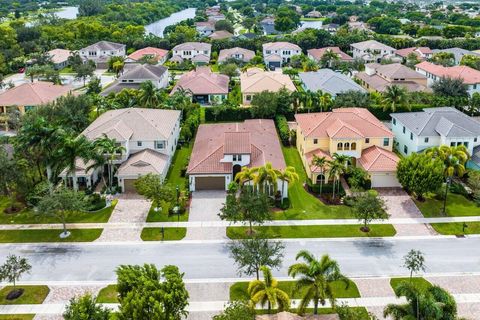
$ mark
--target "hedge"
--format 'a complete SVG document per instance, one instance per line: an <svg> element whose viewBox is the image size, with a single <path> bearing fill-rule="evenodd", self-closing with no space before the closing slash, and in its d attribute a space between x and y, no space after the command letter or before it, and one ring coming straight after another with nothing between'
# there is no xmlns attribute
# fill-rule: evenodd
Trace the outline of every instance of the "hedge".
<svg viewBox="0 0 480 320"><path fill-rule="evenodd" d="M281 142L282 140L283 145L288 146L290 142L290 130L287 121L286 117L282 115L277 115L275 118L275 123L277 127L280 138Z"/></svg>
<svg viewBox="0 0 480 320"><path fill-rule="evenodd" d="M210 107L205 109L205 122L221 122L243 121L247 119L252 119L252 115L249 108L228 108L219 106L221 107Z"/></svg>

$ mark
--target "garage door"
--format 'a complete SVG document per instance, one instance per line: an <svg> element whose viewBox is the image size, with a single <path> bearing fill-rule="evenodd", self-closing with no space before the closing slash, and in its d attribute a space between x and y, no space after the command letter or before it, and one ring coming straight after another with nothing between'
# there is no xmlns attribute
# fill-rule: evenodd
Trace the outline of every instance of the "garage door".
<svg viewBox="0 0 480 320"><path fill-rule="evenodd" d="M371 175L372 188L385 188L396 187L400 187L400 185L396 177L395 173L377 173Z"/></svg>
<svg viewBox="0 0 480 320"><path fill-rule="evenodd" d="M219 177L195 177L195 189L196 191L205 190L224 190L225 188L225 179L224 175Z"/></svg>
<svg viewBox="0 0 480 320"><path fill-rule="evenodd" d="M135 179L124 179L124 192L127 193L136 193L136 188L135 190L134 182L137 180Z"/></svg>

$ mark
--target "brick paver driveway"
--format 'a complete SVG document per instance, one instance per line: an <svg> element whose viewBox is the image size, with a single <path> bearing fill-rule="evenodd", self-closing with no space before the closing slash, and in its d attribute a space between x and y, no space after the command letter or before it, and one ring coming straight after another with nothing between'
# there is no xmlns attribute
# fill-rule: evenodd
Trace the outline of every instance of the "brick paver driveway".
<svg viewBox="0 0 480 320"><path fill-rule="evenodd" d="M403 189L397 188L390 189L378 189L379 196L385 201L387 207L387 211L390 215L390 219L401 218L423 218L422 214L412 199ZM437 233L427 224L411 224L409 225L405 224L401 225L397 224L394 226L397 231L397 236L413 236L432 235Z"/></svg>
<svg viewBox="0 0 480 320"><path fill-rule="evenodd" d="M225 202L226 196L226 191L197 191L192 193L192 198L189 215L189 221L219 221L220 219L218 215ZM226 227L192 227L187 229L186 240L211 240L226 239Z"/></svg>

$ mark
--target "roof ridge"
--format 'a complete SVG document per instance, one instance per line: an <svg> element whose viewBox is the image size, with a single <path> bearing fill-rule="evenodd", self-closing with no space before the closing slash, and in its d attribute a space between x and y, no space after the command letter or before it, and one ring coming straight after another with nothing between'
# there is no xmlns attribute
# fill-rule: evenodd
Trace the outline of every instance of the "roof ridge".
<svg viewBox="0 0 480 320"><path fill-rule="evenodd" d="M214 149L214 151L207 155L205 158L200 161L193 167L189 169L188 170L188 171L192 171L194 170L202 164L207 160L220 149L224 147L224 145L223 144L218 147L219 148Z"/></svg>
<svg viewBox="0 0 480 320"><path fill-rule="evenodd" d="M157 127L152 124L149 119L147 119L145 115L141 112L140 112L139 108L131 108L135 110L137 114L145 120L156 132L160 134L163 138L168 139L168 137L164 136L157 128ZM132 131L134 130L132 129L131 129Z"/></svg>
<svg viewBox="0 0 480 320"><path fill-rule="evenodd" d="M329 118L332 113L327 113L325 118L315 126L307 133L305 133L305 136L309 135L312 132L316 129L328 118Z"/></svg>

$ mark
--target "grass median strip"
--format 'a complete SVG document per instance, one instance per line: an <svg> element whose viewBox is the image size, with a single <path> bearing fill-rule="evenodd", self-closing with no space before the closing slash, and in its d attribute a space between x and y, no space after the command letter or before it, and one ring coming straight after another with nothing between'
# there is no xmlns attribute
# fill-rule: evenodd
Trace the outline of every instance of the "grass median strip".
<svg viewBox="0 0 480 320"><path fill-rule="evenodd" d="M10 300L6 299L7 294L12 290L13 290L13 286L6 286L0 290L0 305L8 305L31 304L42 304L49 292L48 286L42 285L34 285L30 286L16 286L16 289L23 289L24 291L22 295L14 300Z"/></svg>
<svg viewBox="0 0 480 320"><path fill-rule="evenodd" d="M108 286L101 289L98 294L96 301L98 303L119 303L118 298L117 285L113 284L112 285L108 285Z"/></svg>
<svg viewBox="0 0 480 320"><path fill-rule="evenodd" d="M8 230L0 231L0 243L14 243L59 242L91 242L97 239L101 234L103 229L68 229L71 233L69 237L63 239L59 237L63 230L59 229L42 229L38 230L30 229L25 230Z"/></svg>
<svg viewBox="0 0 480 320"><path fill-rule="evenodd" d="M260 235L267 238L329 238L352 237L390 237L396 234L395 228L390 224L379 224L377 225L370 225L370 232L365 233L360 230L361 225L321 225L299 226L266 226L254 227L254 230ZM231 239L241 239L248 238L248 227L227 227L227 236Z"/></svg>
<svg viewBox="0 0 480 320"><path fill-rule="evenodd" d="M456 222L454 223L432 223L431 225L439 234L446 235L461 235L476 234L480 234L480 222L466 222L466 228L463 228L464 222Z"/></svg>
<svg viewBox="0 0 480 320"><path fill-rule="evenodd" d="M0 315L0 320L33 320L35 316L34 314L11 314L13 315L6 314L2 314L4 315Z"/></svg>
<svg viewBox="0 0 480 320"><path fill-rule="evenodd" d="M162 227L157 227L155 228L143 228L141 235L141 239L144 241L172 241L179 240L183 239L186 235L186 228L166 227L164 229L163 240L162 237Z"/></svg>
<svg viewBox="0 0 480 320"><path fill-rule="evenodd" d="M410 282L416 287L422 290L426 290L433 285L425 279L421 277L412 277L411 279L407 277L403 277L405 278L391 278L390 280L390 284L393 290L396 291L396 288L403 282Z"/></svg>
<svg viewBox="0 0 480 320"><path fill-rule="evenodd" d="M360 294L356 285L353 281L349 281L348 287L346 287L345 283L338 281L332 282L332 287L334 294L335 298L359 298ZM230 300L248 300L249 298L247 291L249 282L238 282L233 284L230 288ZM305 290L295 291L296 281L278 281L278 288L279 288L287 293L291 299L300 299L305 295Z"/></svg>

